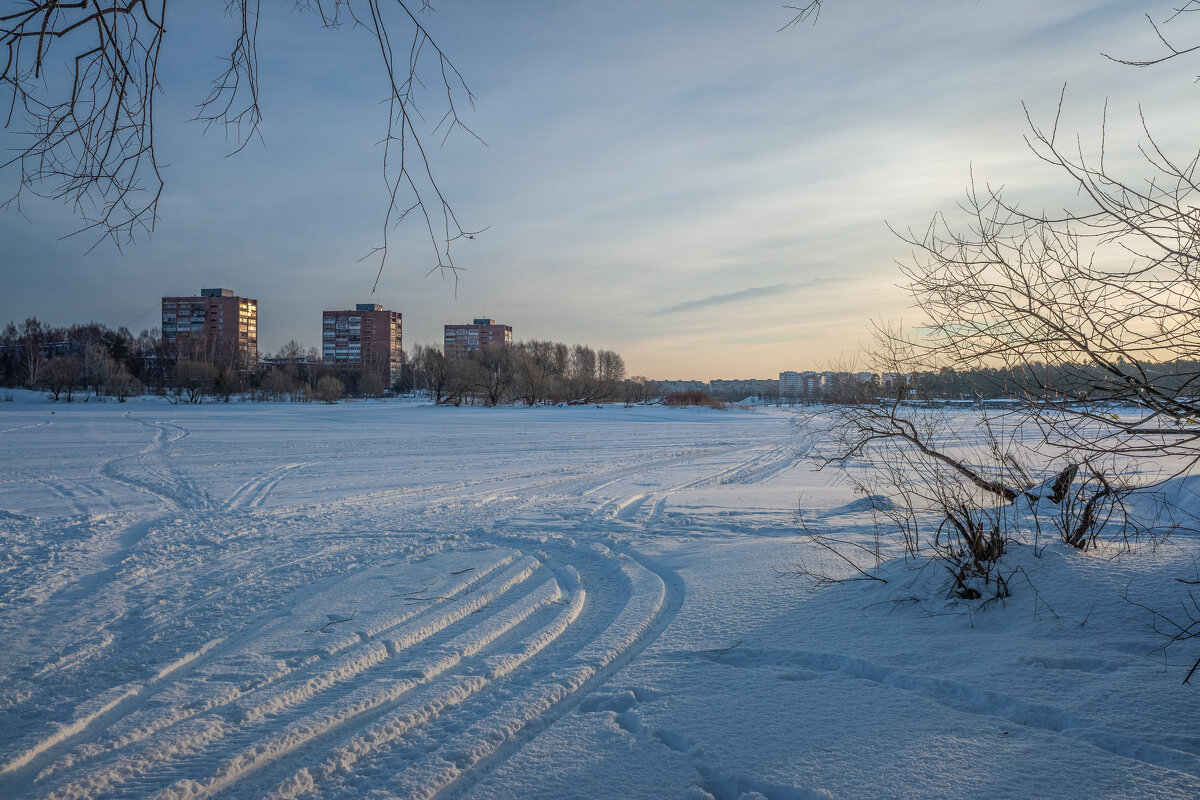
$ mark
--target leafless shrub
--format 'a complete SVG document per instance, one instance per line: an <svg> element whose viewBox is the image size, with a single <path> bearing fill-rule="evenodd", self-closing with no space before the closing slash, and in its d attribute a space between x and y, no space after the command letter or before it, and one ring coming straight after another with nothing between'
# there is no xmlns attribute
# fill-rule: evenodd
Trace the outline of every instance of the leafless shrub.
<svg viewBox="0 0 1200 800"><path fill-rule="evenodd" d="M662 397L661 402L665 405L673 407L698 406L723 410L727 408L727 403L712 397L702 391L684 391L670 393Z"/></svg>
<svg viewBox="0 0 1200 800"><path fill-rule="evenodd" d="M1177 645L1200 639L1200 600L1193 589L1189 588L1186 593L1186 598L1180 600L1178 611L1166 611L1152 607L1132 599L1129 585L1125 590L1124 599L1132 605L1146 612L1149 616L1149 627L1166 640L1152 652L1160 653L1166 658L1169 649ZM1187 684L1200 668L1200 657L1196 658L1182 681ZM1200 570L1195 579L1176 579L1179 583L1192 587L1200 585Z"/></svg>
<svg viewBox="0 0 1200 800"><path fill-rule="evenodd" d="M67 356L57 356L45 363L39 374L40 379L48 390L52 393L54 401L59 401L61 393L66 392L66 401L71 403L73 390L78 378L78 366L74 358Z"/></svg>
<svg viewBox="0 0 1200 800"><path fill-rule="evenodd" d="M884 540L878 525L874 526L871 540L865 543L854 538L825 530L805 518L802 508L798 508L794 518L797 526L808 543L819 549L816 557L802 556L785 571L789 574L805 579L818 586L866 580L887 583L886 579L878 574L878 569L885 559Z"/></svg>
<svg viewBox="0 0 1200 800"><path fill-rule="evenodd" d="M172 388L176 400L185 398L188 403L198 404L202 402L205 396L211 395L215 390L220 371L216 366L208 362L193 360L184 360L177 363L172 373Z"/></svg>
<svg viewBox="0 0 1200 800"><path fill-rule="evenodd" d="M327 375L320 378L317 383L316 394L317 398L321 401L328 404L336 404L341 398L345 389L344 385L338 378Z"/></svg>
<svg viewBox="0 0 1200 800"><path fill-rule="evenodd" d="M906 406L897 401L878 406L854 404L813 408L798 415L799 424L810 438L809 455L819 469L840 469L873 518L875 544L871 546L830 534L804 519L799 526L809 541L854 569L852 574L878 577L876 570L883 559L900 556L923 563L931 559L944 566L949 577L948 595L962 599L1000 599L1009 591L1002 560L1009 543L1018 542L1044 548L1043 535L1050 535L1082 551L1106 543L1126 547L1143 540L1156 541L1165 532L1141 524L1126 502L1139 488L1132 468L1120 472L1113 461L1078 459L1069 450L1048 458L1039 439L1027 444L1018 433L1027 422L1017 415L992 420L986 411L962 412ZM805 567L803 573L825 584L831 573Z"/></svg>

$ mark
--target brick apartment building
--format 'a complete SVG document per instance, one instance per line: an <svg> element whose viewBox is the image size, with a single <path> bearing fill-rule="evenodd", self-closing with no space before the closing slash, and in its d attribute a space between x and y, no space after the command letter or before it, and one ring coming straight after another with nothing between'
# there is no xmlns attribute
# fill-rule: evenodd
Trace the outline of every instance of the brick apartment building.
<svg viewBox="0 0 1200 800"><path fill-rule="evenodd" d="M402 338L402 313L384 309L380 304L356 304L355 310L323 310L322 331L322 359L325 364L370 369L380 376L389 386L398 376L403 363Z"/></svg>
<svg viewBox="0 0 1200 800"><path fill-rule="evenodd" d="M498 324L492 319L476 319L470 324L445 324L444 329L444 352L449 359L464 358L470 352L496 343L510 345L513 340L511 326Z"/></svg>
<svg viewBox="0 0 1200 800"><path fill-rule="evenodd" d="M257 362L257 300L236 296L231 290L223 288L202 289L199 296L185 296L163 297L161 330L164 343L173 349L178 358L202 360L224 366L235 366L240 369L253 369Z"/></svg>

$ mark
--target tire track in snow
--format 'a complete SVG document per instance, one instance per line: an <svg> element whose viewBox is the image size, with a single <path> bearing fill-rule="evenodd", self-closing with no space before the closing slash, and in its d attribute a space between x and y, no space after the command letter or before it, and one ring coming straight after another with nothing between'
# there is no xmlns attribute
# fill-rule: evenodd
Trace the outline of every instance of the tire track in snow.
<svg viewBox="0 0 1200 800"><path fill-rule="evenodd" d="M168 448L190 436L190 431L180 426L169 423L148 422L132 417L132 412L127 412L122 416L155 431L151 441L138 452L131 455L116 456L105 461L98 471L102 476L151 494L178 510L212 507L206 492L202 492L189 480L180 475L169 463Z"/></svg>
<svg viewBox="0 0 1200 800"><path fill-rule="evenodd" d="M583 547L564 537L604 535L607 526L660 518L669 490L610 500L602 513L536 541L540 559L555 576L558 594L533 595L549 584L534 579L535 589L503 599L496 598L406 650L390 652L373 626L338 638L339 646L315 656L259 666L259 682L214 696L212 680L219 680L223 659L245 671L254 636L236 634L175 673L178 678L124 700L71 740L84 745L43 769L35 788L52 796L140 796L218 781L203 791L234 796L266 790L320 795L337 790L344 773L337 767L322 771L334 754L352 753L360 769L393 769L422 742L435 747L414 760L427 777L427 793L458 794L481 779L639 653L667 627L682 601L683 589L677 578L644 564L641 555ZM514 484L509 476L466 483L402 489L324 504L308 504L264 512L262 517L283 525L287 514L309 507L332 514L375 504L381 496L420 507L438 499L469 503L508 498L546 505L558 499L538 496L547 491L588 496L625 478L745 449L743 443L606 464L600 470L565 474L562 469L533 471ZM247 510L289 473L286 467L242 485L231 499L230 510ZM160 489L178 486L161 451L185 436L158 427L159 456L143 451L132 472L161 465L166 471ZM762 452L686 485L700 485L739 467L763 467ZM419 666L397 669L397 660L419 649L428 657ZM31 761L30 770L66 749L58 744ZM269 736L272 750L255 750ZM518 535L497 542L526 541Z"/></svg>
<svg viewBox="0 0 1200 800"><path fill-rule="evenodd" d="M545 490L567 491L577 486L587 486L577 493L587 496L623 478L652 469L667 468L735 449L741 445L721 448L707 448L656 454L631 463L624 461L595 470L575 471L565 474L562 468L545 471L535 471L514 477L520 482L512 483L514 476L495 476L475 481L419 487L410 487L379 491L337 500L278 508L274 510L277 518L306 511L328 513L367 505L378 506L389 500L401 505L427 506L436 503L470 501L478 505L485 505L507 496L527 498ZM470 491L481 487L493 487L480 491ZM497 483L507 484L496 488Z"/></svg>
<svg viewBox="0 0 1200 800"><path fill-rule="evenodd" d="M499 628L494 624L500 615L476 616L485 609L506 605L506 596L540 570L538 560L527 557L514 561L511 555L484 569L454 579L448 594L400 615L368 620L362 629L333 638L287 675L270 675L255 688L240 687L217 698L199 696L194 703L180 702L179 687L163 688L161 701L151 696L142 703L145 713L166 706L167 712L128 715L129 725L109 727L109 738L78 749L41 772L37 778L43 785L58 774L69 780L45 796L58 798L94 796L98 792L144 794L163 787L149 775L171 770L170 762L197 756L193 769L212 763L214 752L241 752L242 759L229 755L228 763L256 765L258 758L244 756L258 742L283 726L293 734L269 761L394 699L410 688L392 681L386 692L380 688L379 667L394 673L397 660L413 648L444 631L450 644L437 645L442 670L457 663L444 657L456 647L469 655L526 619L537 608L556 601L561 591L542 582L541 589L512 604L533 603ZM236 662L237 648L222 647L192 687L212 689L204 675L220 676L222 655ZM464 625L475 629L489 623L495 630L489 638L460 632ZM75 775L87 760L108 760L82 777ZM419 684L435 677L437 669L415 682Z"/></svg>
<svg viewBox="0 0 1200 800"><path fill-rule="evenodd" d="M422 622L424 614L435 613L448 602L495 577L495 571L512 563L512 557L506 557L438 589L445 595L398 615L376 620L357 633L330 640L295 664L258 676L244 676L242 680L226 681L214 696L204 676L235 673L237 662L261 634L261 624L213 649L205 664L194 665L193 672L199 671L202 679L193 685L164 687L159 696L148 696L135 707L127 707L106 721L107 738L97 735L87 745L79 747L38 772L37 780L77 769L83 762L103 756L116 756L117 764L100 767L55 792L52 796L86 796L101 786L111 786L156 767L161 760L192 752L191 730L181 735L170 731L173 727L206 713L205 743L230 732L216 720L221 731L214 733L212 713L237 705L235 717L262 719L312 697L319 687L332 685L356 674L352 648L405 623ZM126 748L136 751L132 758L120 757ZM194 690L197 696L188 699L189 690Z"/></svg>
<svg viewBox="0 0 1200 800"><path fill-rule="evenodd" d="M555 542L550 550L511 559L488 579L401 622L373 618L327 642L321 653L235 697L229 692L204 708L205 692L213 693L208 675L220 676L222 660L235 659L245 643L229 639L192 664L193 681L137 693L127 725L109 725L88 743L43 769L36 782L37 796L59 800L98 796L202 797L260 795L272 789L278 797L320 795L337 789L349 763L365 769L397 770L393 758L413 762L410 751L419 741L440 743L421 763L429 773L426 793L474 780L517 750L537 729L564 714L581 695L605 680L665 628L682 600L682 584L669 583L634 557L599 546L584 548ZM200 692L190 704L178 694L190 687ZM455 769L447 771L438 767L452 752Z"/></svg>
<svg viewBox="0 0 1200 800"><path fill-rule="evenodd" d="M297 685L281 687L263 697L246 697L229 723L237 726L221 749L206 748L193 765L184 764L187 773L156 794L157 798L204 797L229 789L236 796L242 794L245 780L261 782L255 772L289 758L297 749L310 749L331 735L336 738L345 728L362 726L397 703L405 703L410 692L427 684L437 687L444 672L449 675L454 668L510 630L543 605L558 598L559 590L546 584L507 603L511 591L524 585L542 566L536 559L525 557L505 569L494 583L451 603L435 619L420 619L387 633L364 652L346 653L332 668ZM220 763L207 778L196 778L192 766L208 773L214 760ZM492 604L504 608L495 614L474 616ZM451 639L435 636L444 631Z"/></svg>
<svg viewBox="0 0 1200 800"><path fill-rule="evenodd" d="M0 775L13 772L29 764L47 750L83 732L126 702L144 692L149 686L162 681L177 670L189 664L220 641L215 639L196 652L187 655L163 667L146 683L134 682L114 687L108 691L102 692L82 709L71 722L58 726L55 731L0 766Z"/></svg>
<svg viewBox="0 0 1200 800"><path fill-rule="evenodd" d="M368 725L360 725L352 735L335 744L327 758L314 766L288 767L289 776L280 781L277 793L295 794L295 788L306 794L317 783L348 768L360 758L367 757L409 731L417 724L432 722L444 709L457 706L473 695L486 689L531 658L566 629L572 604L564 600L564 590L553 577L519 600L431 651L402 670L397 692L403 699ZM466 661L514 631L539 610L565 603L568 610L557 614L546 624L525 636L505 653L497 652L472 664ZM295 735L287 730L280 739Z"/></svg>
<svg viewBox="0 0 1200 800"><path fill-rule="evenodd" d="M11 433L23 430L30 430L51 425L53 421L49 420L45 420L37 423L26 425L16 426L8 428L0 429L0 434L7 433Z"/></svg>
<svg viewBox="0 0 1200 800"><path fill-rule="evenodd" d="M652 643L669 626L682 605L686 589L679 575L633 550L613 550L621 569L631 583L631 597L608 627L557 671L529 682L520 695L499 704L465 730L415 766L395 773L391 780L404 789L398 794L410 797L458 797L480 782L498 765L504 763L543 730L568 713Z"/></svg>
<svg viewBox="0 0 1200 800"><path fill-rule="evenodd" d="M83 517L91 517L95 512L95 498L106 497L105 493L81 482L55 478L46 478L38 481L44 485L58 498L70 507L74 516ZM94 501L89 505L88 500Z"/></svg>
<svg viewBox="0 0 1200 800"><path fill-rule="evenodd" d="M256 476L239 487L224 504L224 511L235 511L246 508L255 509L261 506L273 491L292 471L314 465L318 462L299 462L285 465L269 472L264 475Z"/></svg>
<svg viewBox="0 0 1200 800"><path fill-rule="evenodd" d="M739 483L744 484L764 482L794 465L800 459L793 454L780 455L777 449L769 447L766 452L761 452L762 446L752 448L753 454L733 465L653 492L636 494L619 500L611 500L603 503L589 515L589 521L598 518L611 519L641 527L661 523L669 498L680 491L707 486ZM592 491L602 488L609 484L603 484Z"/></svg>

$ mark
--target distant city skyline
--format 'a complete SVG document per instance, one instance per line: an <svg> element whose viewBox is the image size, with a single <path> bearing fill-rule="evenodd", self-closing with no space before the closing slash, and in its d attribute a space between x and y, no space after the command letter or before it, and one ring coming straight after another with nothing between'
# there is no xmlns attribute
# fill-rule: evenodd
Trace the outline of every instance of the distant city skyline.
<svg viewBox="0 0 1200 800"><path fill-rule="evenodd" d="M895 265L909 250L887 227L923 229L936 211L952 211L970 180L1004 186L1013 198L1040 208L1071 202L1054 174L1027 152L1022 101L1038 123L1050 124L1065 82L1063 131L1094 153L1106 98L1110 164L1134 163L1139 105L1163 145L1186 143L1195 126L1183 97L1198 91L1190 65L1167 65L1153 74L1115 64L1100 53L1142 58L1161 49L1143 15L1169 12L1161 2L957 3L938 1L827 3L818 25L779 30L791 13L776 2L442 3L422 19L465 76L479 102L464 118L488 145L457 134L430 152L433 168L464 226L488 230L454 247L460 278L427 274L433 258L416 226L394 230L389 261L373 294L378 261L359 259L378 243L385 199L376 144L384 133L377 59L354 29L328 32L284 4L264 4L259 36L263 136L234 157L222 134L185 123L217 74L231 28L208 3L174 9L160 71L157 136L167 184L154 237L118 250L79 234L70 209L27 199L18 213L0 214L0 324L35 316L54 325L95 320L135 331L159 325L160 298L218 285L259 301L260 350L273 353L290 339L320 348L320 311L372 302L404 314L404 345L441 343L443 324L488 317L512 326L515 340L550 339L618 351L632 374L675 379L759 378L853 362L872 319L915 322Z"/></svg>

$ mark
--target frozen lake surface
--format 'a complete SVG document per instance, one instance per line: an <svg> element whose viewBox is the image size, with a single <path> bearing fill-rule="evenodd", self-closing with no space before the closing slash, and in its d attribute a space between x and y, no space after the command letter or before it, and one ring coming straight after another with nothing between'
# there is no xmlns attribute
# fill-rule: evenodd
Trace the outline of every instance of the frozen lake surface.
<svg viewBox="0 0 1200 800"><path fill-rule="evenodd" d="M800 438L787 411L672 410L663 408L441 408L401 402L175 406L147 398L123 404L55 404L20 391L0 416L0 798L407 797L963 798L1200 797L1200 686L1180 685L1194 648L1151 654L1163 642L1125 595L1159 608L1177 607L1200 574L1200 540L1181 534L1153 552L1083 554L1052 545L1040 558L1013 552L1029 576L1006 602L980 610L906 590L906 567L893 564L890 582L813 588L789 573L813 553L795 526L797 506L826 531L865 536L871 517L834 472L814 472L796 449Z"/></svg>

